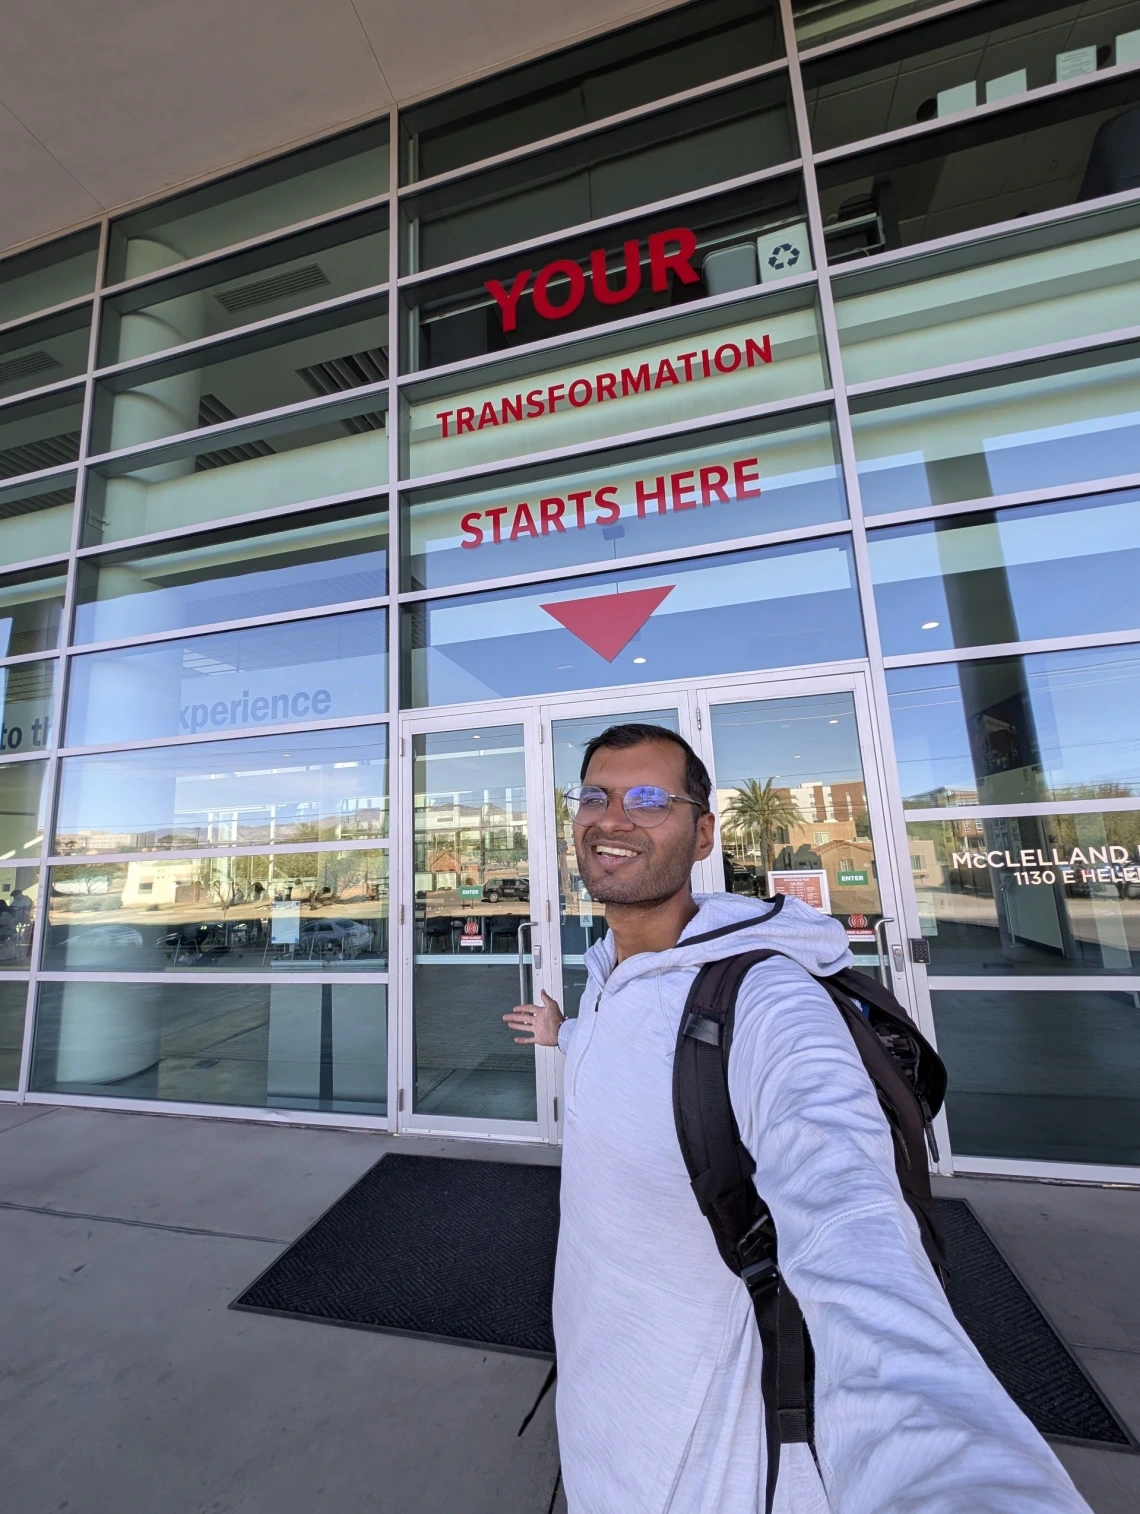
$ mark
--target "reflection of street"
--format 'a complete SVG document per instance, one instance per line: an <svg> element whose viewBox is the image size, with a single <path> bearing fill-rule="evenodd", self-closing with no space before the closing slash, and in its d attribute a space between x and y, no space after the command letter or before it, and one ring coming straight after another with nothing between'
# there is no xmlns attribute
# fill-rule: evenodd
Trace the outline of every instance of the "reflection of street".
<svg viewBox="0 0 1140 1514"><path fill-rule="evenodd" d="M1140 958L1140 899L1120 899L1114 892L1110 898L1078 897L1065 899L1064 908L1076 952L1072 958L1023 938L1015 938L1016 957L1006 957L999 936L997 901L991 895L930 891L923 896L938 927L938 932L931 939L934 972L1028 969L1063 972L1127 970L1127 964L1113 960L1115 955ZM1108 934L1122 944L1117 948L1109 947L1109 961L1104 961Z"/></svg>
<svg viewBox="0 0 1140 1514"><path fill-rule="evenodd" d="M52 897L44 965L56 967L83 965L92 970L148 971L153 969L210 966L231 970L253 970L266 966L309 965L384 968L387 949L387 902L384 898L344 901L333 896L297 901L249 901L223 909L204 900L200 909L191 913L184 902L125 906L117 896L108 895ZM286 908L291 915L287 923L281 916Z"/></svg>

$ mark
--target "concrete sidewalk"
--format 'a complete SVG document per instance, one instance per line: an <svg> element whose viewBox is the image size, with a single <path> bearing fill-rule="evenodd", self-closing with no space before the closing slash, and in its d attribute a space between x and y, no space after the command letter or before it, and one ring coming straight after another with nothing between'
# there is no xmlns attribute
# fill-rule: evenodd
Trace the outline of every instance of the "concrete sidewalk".
<svg viewBox="0 0 1140 1514"><path fill-rule="evenodd" d="M557 1446L549 1398L522 1439L515 1433L547 1374L545 1363L415 1340L232 1312L227 1304L274 1256L389 1148L513 1160L557 1161L555 1152L442 1141L414 1143L368 1134L0 1103L0 1506L9 1514L309 1514L317 1507L347 1514L549 1514L557 1471ZM1140 1192L956 1179L941 1190L968 1198L1077 1354L1136 1432L1140 1430L1140 1303L1134 1287ZM1110 1451L1057 1448L1097 1514L1132 1514L1140 1505L1140 1459Z"/></svg>

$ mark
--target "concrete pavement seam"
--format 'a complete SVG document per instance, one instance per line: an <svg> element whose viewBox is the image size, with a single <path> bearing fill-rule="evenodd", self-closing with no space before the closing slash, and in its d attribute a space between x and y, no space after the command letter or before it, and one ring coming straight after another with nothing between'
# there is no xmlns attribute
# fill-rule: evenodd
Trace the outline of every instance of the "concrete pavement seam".
<svg viewBox="0 0 1140 1514"><path fill-rule="evenodd" d="M38 1214L51 1217L107 1223L174 1233L257 1242L281 1246L291 1244L285 1240L263 1236L213 1230L208 1228L184 1226L82 1212L62 1211L47 1207L0 1200L0 1210L5 1210Z"/></svg>

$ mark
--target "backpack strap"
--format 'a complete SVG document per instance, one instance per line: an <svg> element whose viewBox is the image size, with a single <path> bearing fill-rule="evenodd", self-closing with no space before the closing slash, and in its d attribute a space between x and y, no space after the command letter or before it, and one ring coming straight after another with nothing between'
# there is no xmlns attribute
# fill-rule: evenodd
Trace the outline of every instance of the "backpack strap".
<svg viewBox="0 0 1140 1514"><path fill-rule="evenodd" d="M767 1457L765 1514L772 1511L782 1443L812 1443L813 1357L801 1310L779 1272L775 1223L752 1181L756 1165L740 1138L727 1083L737 993L746 974L754 966L782 953L759 950L705 964L697 973L683 1011L674 1062L673 1088L675 1121L680 1145L696 1200L711 1227L722 1260L744 1281L751 1298L762 1347L761 1377Z"/></svg>

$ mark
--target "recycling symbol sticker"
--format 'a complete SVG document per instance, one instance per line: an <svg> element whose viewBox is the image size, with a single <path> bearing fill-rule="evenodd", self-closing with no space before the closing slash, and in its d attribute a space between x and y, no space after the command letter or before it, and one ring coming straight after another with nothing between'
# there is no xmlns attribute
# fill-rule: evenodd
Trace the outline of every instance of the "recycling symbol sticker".
<svg viewBox="0 0 1140 1514"><path fill-rule="evenodd" d="M770 267L777 270L794 267L799 260L801 255L800 248L790 243L783 243L774 247L767 261Z"/></svg>

